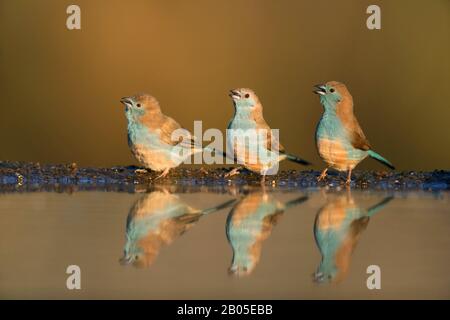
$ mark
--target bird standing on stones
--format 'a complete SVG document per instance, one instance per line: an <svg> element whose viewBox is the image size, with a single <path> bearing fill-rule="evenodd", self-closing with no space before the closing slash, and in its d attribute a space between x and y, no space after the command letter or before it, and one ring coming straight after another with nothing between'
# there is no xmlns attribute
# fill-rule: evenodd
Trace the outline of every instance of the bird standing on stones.
<svg viewBox="0 0 450 320"><path fill-rule="evenodd" d="M201 144L197 143L192 135L187 130L182 128L178 122L162 113L159 102L152 96L148 94L139 94L131 97L125 97L120 100L125 105L125 112L128 123L127 127L128 135L128 143L132 153L141 165L149 169L162 172L157 178L163 178L168 174L170 169L176 167L193 154L199 152L203 151ZM173 134L175 131L179 140L173 140Z"/></svg>
<svg viewBox="0 0 450 320"><path fill-rule="evenodd" d="M318 182L326 178L327 170L331 167L339 171L348 171L347 184L351 184L351 175L352 171L357 164L368 156L373 158L391 169L396 169L389 161L374 151L373 151L369 142L365 136L353 112L353 99L345 85L336 81L332 81L325 84L316 85L314 92L320 96L320 101L324 109L322 116L316 130L316 145L320 156L328 165L322 172L318 178Z"/></svg>
<svg viewBox="0 0 450 320"><path fill-rule="evenodd" d="M286 152L284 148L279 142L278 138L273 134L271 129L263 117L263 107L257 95L250 89L244 88L230 90L230 96L233 102L235 109L235 113L228 126L227 131L227 138L228 150L233 150L233 156L239 164L251 171L259 173L263 176L263 181L266 174L272 169L277 166L280 161L287 159L293 162L304 165L309 165L309 162ZM236 167L226 175L228 176L238 174L241 167ZM252 137L247 140L246 137Z"/></svg>

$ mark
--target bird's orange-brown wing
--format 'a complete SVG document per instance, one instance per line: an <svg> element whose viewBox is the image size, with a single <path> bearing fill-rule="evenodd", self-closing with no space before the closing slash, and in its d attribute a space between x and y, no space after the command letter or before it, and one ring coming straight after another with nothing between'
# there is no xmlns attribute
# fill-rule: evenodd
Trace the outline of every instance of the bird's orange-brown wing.
<svg viewBox="0 0 450 320"><path fill-rule="evenodd" d="M195 147L199 147L198 143L196 143L195 138L185 129L177 122L173 119L167 116L164 116L164 120L160 122L160 137L163 142L170 145L176 145L182 142L183 146L187 147L187 148L195 146ZM172 132L179 129L183 129L187 131L184 135L180 136L179 140L172 140Z"/></svg>
<svg viewBox="0 0 450 320"><path fill-rule="evenodd" d="M267 135L266 142L266 148L271 151L276 151L282 153L284 153L285 149L284 148L279 141L278 137L275 137L272 133L272 131L268 124L266 123L264 119L263 119L258 122L258 129L262 129L266 130Z"/></svg>
<svg viewBox="0 0 450 320"><path fill-rule="evenodd" d="M364 133L361 128L356 118L357 117L353 117L353 120L350 126L350 128L348 128L350 135L352 145L354 148L366 151L370 150L371 148L370 144Z"/></svg>
<svg viewBox="0 0 450 320"><path fill-rule="evenodd" d="M366 151L372 149L368 140L365 136L353 112L353 108L349 107L345 108L342 104L337 110L337 114L342 123L347 131L349 135L351 143L354 148Z"/></svg>

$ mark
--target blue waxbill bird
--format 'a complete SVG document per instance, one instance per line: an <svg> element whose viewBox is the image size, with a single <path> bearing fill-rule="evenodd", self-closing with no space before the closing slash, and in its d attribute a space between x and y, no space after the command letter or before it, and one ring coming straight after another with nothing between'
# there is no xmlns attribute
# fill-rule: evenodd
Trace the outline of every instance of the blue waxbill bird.
<svg viewBox="0 0 450 320"><path fill-rule="evenodd" d="M125 105L125 114L127 119L128 143L132 153L141 165L149 169L163 172L157 178L163 178L168 174L170 169L176 167L193 154L199 152L203 151L201 144L196 142L195 138L186 130L182 128L178 122L162 113L159 102L152 96L148 94L139 94L129 97L125 97L120 100ZM172 139L174 132L179 134L181 141Z"/></svg>
<svg viewBox="0 0 450 320"><path fill-rule="evenodd" d="M317 85L314 92L320 96L320 102L324 109L322 116L316 130L316 145L320 156L328 165L322 172L317 181L323 180L326 176L327 170L331 167L339 171L348 171L347 184L351 184L351 175L352 171L357 164L368 156L380 162L391 169L395 169L393 165L386 159L374 151L364 134L353 112L353 99L345 85L336 81L332 81L325 84Z"/></svg>
<svg viewBox="0 0 450 320"><path fill-rule="evenodd" d="M233 155L237 162L249 170L255 172L260 173L263 177L263 181L266 174L274 168L278 166L278 162L286 159L293 162L304 165L309 165L309 162L286 152L276 136L272 133L271 129L263 117L263 107L258 97L252 89L245 88L230 90L229 95L232 99L235 110L234 115L229 124L227 130L227 138L228 150L233 150ZM246 133L253 133L253 138L248 140L243 139L239 140ZM231 176L239 173L239 168L238 166L226 175Z"/></svg>

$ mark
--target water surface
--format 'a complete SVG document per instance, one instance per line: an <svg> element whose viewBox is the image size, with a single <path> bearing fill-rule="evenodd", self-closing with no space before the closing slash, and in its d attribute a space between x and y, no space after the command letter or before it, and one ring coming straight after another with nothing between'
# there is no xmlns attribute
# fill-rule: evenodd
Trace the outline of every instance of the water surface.
<svg viewBox="0 0 450 320"><path fill-rule="evenodd" d="M168 187L160 187L145 193L91 192L58 193L54 192L8 193L0 195L0 262L0 298L52 298L75 299L81 298L194 299L261 299L402 298L450 298L449 254L450 240L448 230L450 226L449 196L447 192L352 191L303 190L285 190L253 188L224 189L219 192L209 192L199 189L178 190ZM81 269L81 290L67 290L66 285L66 267L77 264ZM371 264L381 268L381 290L369 290L365 282L369 276L366 271Z"/></svg>

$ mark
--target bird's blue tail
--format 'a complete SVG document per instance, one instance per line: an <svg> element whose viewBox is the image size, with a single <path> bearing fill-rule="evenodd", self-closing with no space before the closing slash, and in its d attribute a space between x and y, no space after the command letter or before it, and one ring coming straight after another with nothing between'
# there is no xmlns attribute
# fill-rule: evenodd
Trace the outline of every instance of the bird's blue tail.
<svg viewBox="0 0 450 320"><path fill-rule="evenodd" d="M201 214L205 215L228 207L235 203L238 200L234 199L232 200L230 200L219 205L211 208L209 208L202 210Z"/></svg>
<svg viewBox="0 0 450 320"><path fill-rule="evenodd" d="M290 161L298 164L307 165L311 165L311 163L297 156L283 152L280 151L281 154L285 154L286 155L286 159Z"/></svg>
<svg viewBox="0 0 450 320"><path fill-rule="evenodd" d="M386 159L377 153L371 150L368 151L369 156L385 165L390 168L390 169L395 170L395 167Z"/></svg>
<svg viewBox="0 0 450 320"><path fill-rule="evenodd" d="M299 205L301 203L306 202L304 201L308 200L308 196L302 196L300 197L295 199L287 202L285 205L286 209L287 209L294 206Z"/></svg>
<svg viewBox="0 0 450 320"><path fill-rule="evenodd" d="M390 196L385 198L382 201L375 205L371 207L367 210L368 212L367 216L368 215L370 217L372 216L379 211L388 203L395 198L392 196Z"/></svg>

